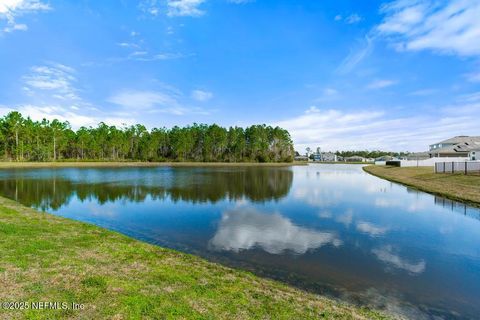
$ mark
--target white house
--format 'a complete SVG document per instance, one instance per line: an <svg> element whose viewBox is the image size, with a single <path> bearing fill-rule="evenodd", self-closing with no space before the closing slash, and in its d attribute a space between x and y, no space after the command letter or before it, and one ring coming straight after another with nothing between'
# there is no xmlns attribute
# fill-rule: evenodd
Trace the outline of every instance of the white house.
<svg viewBox="0 0 480 320"><path fill-rule="evenodd" d="M335 153L329 152L324 152L322 153L321 154L321 161L330 162L334 162L338 161L337 155Z"/></svg>
<svg viewBox="0 0 480 320"><path fill-rule="evenodd" d="M480 148L480 136L457 136L452 138L433 144L429 146L429 155L431 158L436 157L468 157L470 151L475 149Z"/></svg>

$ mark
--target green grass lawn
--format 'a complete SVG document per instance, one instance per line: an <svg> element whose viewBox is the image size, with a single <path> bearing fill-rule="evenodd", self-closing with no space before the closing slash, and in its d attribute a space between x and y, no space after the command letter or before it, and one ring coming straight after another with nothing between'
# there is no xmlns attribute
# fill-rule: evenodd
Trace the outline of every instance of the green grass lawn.
<svg viewBox="0 0 480 320"><path fill-rule="evenodd" d="M0 306L0 319L161 319L165 318L196 319L382 319L388 318L377 311L357 307L299 290L277 282L257 277L250 273L229 268L189 255L147 244L95 226L46 214L24 207L13 201L0 198L0 302L16 301L39 302L62 302L84 304L84 310L3 310Z"/></svg>
<svg viewBox="0 0 480 320"><path fill-rule="evenodd" d="M453 174L441 173L435 174L433 167L403 167L375 166L367 166L362 168L367 172L379 177L384 178L391 181L398 182L417 189L442 196L454 200L465 202L474 206L480 206L480 175L476 174L465 175L460 173Z"/></svg>

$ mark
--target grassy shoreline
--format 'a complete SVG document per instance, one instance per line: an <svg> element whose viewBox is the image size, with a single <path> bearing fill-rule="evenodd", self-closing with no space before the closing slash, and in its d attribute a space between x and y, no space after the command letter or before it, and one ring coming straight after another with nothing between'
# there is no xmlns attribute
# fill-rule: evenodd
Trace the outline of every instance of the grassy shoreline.
<svg viewBox="0 0 480 320"><path fill-rule="evenodd" d="M305 292L271 280L260 278L248 272L233 269L190 255L148 244L102 228L36 211L0 196L0 249L2 253L0 260L0 302L13 301L26 301L67 302L68 310L5 310L0 307L0 319L47 319L51 318L120 319L186 318L205 319L249 319L253 318L288 319L388 319L382 313L346 304L342 302ZM72 310L71 303L84 304L84 310Z"/></svg>
<svg viewBox="0 0 480 320"><path fill-rule="evenodd" d="M250 167L254 166L271 167L279 167L303 165L307 165L307 162L275 163L234 162L157 162L141 162L127 161L123 162L113 161L112 162L106 161L82 161L34 162L10 162L0 161L0 169L5 168L5 169L14 168L35 168L66 167L195 167L223 167L227 166L236 167Z"/></svg>
<svg viewBox="0 0 480 320"><path fill-rule="evenodd" d="M448 174L435 174L432 167L403 167L375 166L364 166L363 170L375 176L394 182L402 184L415 189L457 201L465 203L472 206L480 207L480 175Z"/></svg>

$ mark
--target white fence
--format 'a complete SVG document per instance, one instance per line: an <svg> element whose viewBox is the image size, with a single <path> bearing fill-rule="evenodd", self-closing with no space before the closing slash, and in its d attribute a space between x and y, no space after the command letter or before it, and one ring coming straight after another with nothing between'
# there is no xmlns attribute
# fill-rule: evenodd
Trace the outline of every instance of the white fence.
<svg viewBox="0 0 480 320"><path fill-rule="evenodd" d="M452 162L447 162L435 163L435 173L462 173L466 174L471 173L480 173L480 161L472 161L456 162L450 161Z"/></svg>
<svg viewBox="0 0 480 320"><path fill-rule="evenodd" d="M446 157L434 157L432 158L421 160L401 160L401 167L412 167L429 166L433 167L437 164L435 163L452 162L464 162L468 160L468 158L462 157L454 157L450 158Z"/></svg>

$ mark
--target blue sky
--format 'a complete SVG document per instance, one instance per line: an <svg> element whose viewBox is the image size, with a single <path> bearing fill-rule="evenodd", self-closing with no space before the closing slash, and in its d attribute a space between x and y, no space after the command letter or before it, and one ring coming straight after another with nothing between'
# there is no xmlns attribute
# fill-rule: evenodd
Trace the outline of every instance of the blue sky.
<svg viewBox="0 0 480 320"><path fill-rule="evenodd" d="M73 128L94 125L101 121L116 125L142 123L150 128L197 123L217 123L225 126L263 123L285 127L291 132L297 150L320 147L324 150L375 149L422 151L431 143L456 135L480 135L480 1L426 1L404 0L393 1L209 0L82 1L30 0L0 0L0 115L15 109L37 120L44 118L68 120Z"/></svg>

